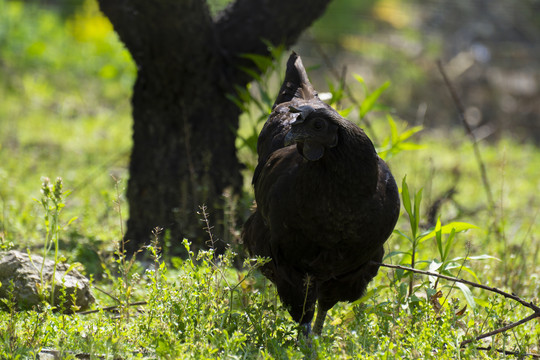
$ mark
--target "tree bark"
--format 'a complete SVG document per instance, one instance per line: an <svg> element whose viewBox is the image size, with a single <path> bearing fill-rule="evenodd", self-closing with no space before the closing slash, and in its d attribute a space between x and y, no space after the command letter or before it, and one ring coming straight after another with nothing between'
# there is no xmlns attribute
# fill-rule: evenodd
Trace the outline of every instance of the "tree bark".
<svg viewBox="0 0 540 360"><path fill-rule="evenodd" d="M256 70L255 65L238 55L249 53L267 55L268 51L262 39L278 44L291 45L311 22L323 13L329 0L303 1L277 0L237 0L213 20L206 2L201 0L99 0L101 9L111 21L117 33L130 52L137 66L137 76L132 95L133 127L133 147L130 163L127 196L130 211L125 238L125 251L132 255L151 238L152 228L164 227L161 239L169 239L161 244L165 250L178 253L182 239L187 238L199 244L204 245L203 225L197 214L199 206L204 204L208 206L217 237L221 237L220 223L222 218L222 193L228 188L237 193L242 186L241 166L236 157L235 141L240 111L225 95L234 92L234 85L245 86L251 79L238 67L246 66Z"/></svg>

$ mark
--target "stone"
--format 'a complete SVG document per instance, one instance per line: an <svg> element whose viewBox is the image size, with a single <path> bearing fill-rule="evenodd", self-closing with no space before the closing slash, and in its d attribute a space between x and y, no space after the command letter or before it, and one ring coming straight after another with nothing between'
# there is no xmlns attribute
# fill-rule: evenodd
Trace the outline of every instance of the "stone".
<svg viewBox="0 0 540 360"><path fill-rule="evenodd" d="M0 299L13 299L18 310L39 309L44 300L49 301L55 262L47 258L43 264L43 256L33 255L14 250L6 252L0 252ZM89 280L73 267L65 263L58 263L54 275L54 305L56 309L69 314L75 310L86 310L96 301L91 291ZM45 299L41 296L39 291L42 277L45 288ZM40 276L41 270L43 277Z"/></svg>

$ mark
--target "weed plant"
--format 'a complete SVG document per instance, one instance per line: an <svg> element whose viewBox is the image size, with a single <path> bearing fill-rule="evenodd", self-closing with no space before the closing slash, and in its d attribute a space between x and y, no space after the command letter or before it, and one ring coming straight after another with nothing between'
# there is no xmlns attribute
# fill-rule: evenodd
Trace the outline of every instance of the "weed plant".
<svg viewBox="0 0 540 360"><path fill-rule="evenodd" d="M314 338L310 348L296 341L297 329L280 302L275 289L257 270L267 259L248 259L240 266L232 248L219 256L213 249L193 253L188 239L176 239L189 253L186 259L162 257L157 241L144 249L153 259L148 265L126 259L118 240L123 237L122 224L127 212L123 198L123 180L110 180L109 173L120 179L127 177L127 156L130 147L128 98L134 73L133 65L106 21L97 13L95 1L87 1L76 15L64 21L52 11L30 4L0 0L0 48L2 53L0 93L0 123L0 251L14 248L45 253L48 258L82 263L92 280L97 302L93 310L69 315L55 312L48 295L40 309L18 313L11 298L1 300L7 309L0 312L0 359L35 359L46 351L64 359L216 359L488 359L531 358L540 351L540 331L536 319L490 337L461 346L462 341L515 322L531 314L530 308L492 292L435 276L441 274L496 287L537 304L540 286L538 210L540 206L537 183L540 152L533 146L504 139L496 144L479 143L496 203L496 212L488 209L471 143L460 129L442 135L432 130L409 127L380 103L390 84L373 88L357 75L354 80L364 89L357 102L348 99L345 82L329 86L328 100L344 114L364 127L401 183L402 213L394 234L388 241L385 263L398 268L382 267L363 298L351 304L339 304L331 310L322 336ZM230 98L244 109L237 142L240 155L249 170L255 163L255 139L268 113L283 72L282 49L272 49L273 58L248 57L270 70L247 89L240 89ZM63 182L45 183L43 200L37 201L41 176L61 174ZM238 236L212 233L205 208L201 213L209 233L209 244L216 239ZM248 185L240 201L252 201ZM398 267L431 272L431 277ZM73 190L67 199L64 188ZM246 170L246 185L252 175Z"/></svg>

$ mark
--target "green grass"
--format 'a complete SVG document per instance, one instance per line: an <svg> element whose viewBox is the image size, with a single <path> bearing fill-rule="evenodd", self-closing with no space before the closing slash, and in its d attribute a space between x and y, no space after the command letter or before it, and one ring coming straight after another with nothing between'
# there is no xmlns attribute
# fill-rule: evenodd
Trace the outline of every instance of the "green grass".
<svg viewBox="0 0 540 360"><path fill-rule="evenodd" d="M109 26L96 12L95 3L88 1L75 18L64 21L51 10L0 0L0 71L0 239L0 247L43 252L48 226L43 219L55 210L42 207L41 178L62 176L65 191L58 235L58 259L81 263L86 274L93 279L97 301L95 313L64 315L45 306L43 311L16 312L8 298L2 302L8 308L0 313L0 359L34 358L43 347L58 350L68 359L82 353L113 358L303 359L316 353L319 358L398 359L470 359L513 358L495 349L525 353L540 352L540 331L536 320L460 349L459 342L527 317L532 311L515 302L488 291L470 287L461 290L455 283L382 267L365 297L353 304L340 304L330 311L322 336L314 339L311 348L296 342L297 328L279 302L275 289L256 269L256 263L245 264L241 271L232 266L235 253L218 257L211 251L191 255L188 259L154 257L156 262L148 270L114 255L121 233L119 210L125 220L129 213L123 198L131 143L129 98L135 67ZM506 138L495 144L480 143L496 207L489 209L471 143L460 128L448 133L425 129L413 139L423 148L409 151L396 145L386 156L398 183L406 176L411 199L422 189L422 200L416 214L418 222L417 236L426 231L429 207L455 184L456 193L439 210L442 225L465 221L479 228L456 233L453 239L448 233L415 242L415 267L427 270L442 262L438 271L496 287L538 304L540 289L540 232L538 228L540 152L536 147ZM395 234L388 240L386 264L411 264L412 244L406 237ZM390 126L385 114L374 107L369 115L381 147L385 139L392 139ZM410 220L404 208L396 229L413 239ZM240 135L248 138L258 114L242 117ZM396 135L390 144L406 132L406 125L396 119ZM243 159L249 164L255 159L239 139ZM353 108L349 115L353 120L358 112ZM135 302L147 302L137 306L128 306ZM490 345L492 350L477 350ZM114 311L102 310L115 305Z"/></svg>

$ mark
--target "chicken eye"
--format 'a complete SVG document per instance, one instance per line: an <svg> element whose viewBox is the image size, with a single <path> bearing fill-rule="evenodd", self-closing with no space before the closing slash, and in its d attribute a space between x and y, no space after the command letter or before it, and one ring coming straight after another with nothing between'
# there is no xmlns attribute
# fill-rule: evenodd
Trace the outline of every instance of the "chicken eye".
<svg viewBox="0 0 540 360"><path fill-rule="evenodd" d="M317 130L315 131L320 131L324 129L326 124L325 120L318 118L317 118L313 120L312 125L313 129Z"/></svg>

